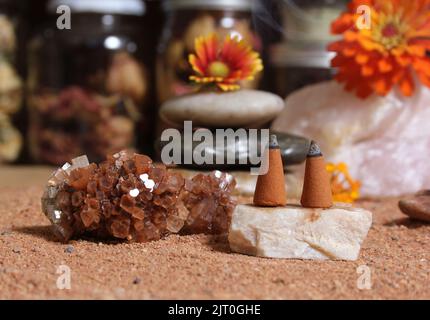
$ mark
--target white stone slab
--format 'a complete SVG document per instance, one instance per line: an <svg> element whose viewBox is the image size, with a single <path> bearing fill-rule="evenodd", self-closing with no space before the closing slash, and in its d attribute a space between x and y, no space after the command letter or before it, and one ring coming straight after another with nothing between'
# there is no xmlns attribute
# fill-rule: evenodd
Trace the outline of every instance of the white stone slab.
<svg viewBox="0 0 430 320"><path fill-rule="evenodd" d="M327 259L338 260L354 260L358 258L361 245L367 234L372 224L372 213L366 210L353 207L347 204L337 204L331 209L309 209L291 205L284 207L268 208L256 207L252 205L238 205L233 214L229 235L229 242L232 251L245 254L262 257L323 260Z"/></svg>

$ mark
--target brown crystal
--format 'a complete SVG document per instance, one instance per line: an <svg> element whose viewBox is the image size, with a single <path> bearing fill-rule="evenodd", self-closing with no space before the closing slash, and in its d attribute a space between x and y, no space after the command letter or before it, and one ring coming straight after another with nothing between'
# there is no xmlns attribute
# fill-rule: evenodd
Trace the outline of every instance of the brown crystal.
<svg viewBox="0 0 430 320"><path fill-rule="evenodd" d="M112 234L115 237L124 239L128 237L130 232L130 219L126 217L122 216L120 216L111 222L110 227Z"/></svg>
<svg viewBox="0 0 430 320"><path fill-rule="evenodd" d="M152 161L148 156L144 155L136 154L135 157L136 173L140 175L140 174L147 173L152 162Z"/></svg>
<svg viewBox="0 0 430 320"><path fill-rule="evenodd" d="M100 218L97 210L96 210L89 208L84 208L80 213L80 217L84 226L87 228L93 227L93 228L97 227L98 223L100 222Z"/></svg>
<svg viewBox="0 0 430 320"><path fill-rule="evenodd" d="M56 234L64 241L86 234L97 238L108 237L138 242L157 240L171 233L223 233L227 231L235 204L230 195L236 183L232 176L217 171L210 174L199 174L191 180L184 179L182 175L169 171L163 164L154 164L149 157L124 151L109 157L99 165L89 164L81 159L73 165L66 165L55 173L42 198L42 206L45 213L54 225ZM153 181L147 187L148 179Z"/></svg>
<svg viewBox="0 0 430 320"><path fill-rule="evenodd" d="M125 211L131 214L136 205L136 202L134 198L127 194L125 194L121 196L120 207Z"/></svg>
<svg viewBox="0 0 430 320"><path fill-rule="evenodd" d="M201 233L218 234L227 233L229 228L232 214L236 204L235 200L230 196L236 184L236 180L230 175L219 171L215 171L208 175L204 174L198 174L185 184L184 193L182 197L185 207L189 210L189 214L186 220L183 231L187 233Z"/></svg>
<svg viewBox="0 0 430 320"><path fill-rule="evenodd" d="M76 190L85 190L87 186L90 177L94 171L96 167L96 165L95 164L91 164L87 167L83 168L78 168L74 170L70 173L70 177L69 182L70 186L74 188Z"/></svg>
<svg viewBox="0 0 430 320"><path fill-rule="evenodd" d="M80 191L76 191L72 193L71 200L71 205L75 207L79 207L84 203L84 199L85 195L84 192Z"/></svg>

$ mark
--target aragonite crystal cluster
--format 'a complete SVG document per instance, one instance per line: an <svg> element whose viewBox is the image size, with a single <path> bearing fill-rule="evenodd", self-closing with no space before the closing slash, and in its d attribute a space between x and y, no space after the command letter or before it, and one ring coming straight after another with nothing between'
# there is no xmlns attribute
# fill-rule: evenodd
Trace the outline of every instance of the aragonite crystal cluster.
<svg viewBox="0 0 430 320"><path fill-rule="evenodd" d="M184 232L191 233L206 233L217 234L226 233L230 225L232 213L236 205L235 201L231 198L231 194L235 188L236 182L232 175L218 171L214 171L209 175L202 174L198 174L191 179L185 181L184 192L182 198L185 206L189 213L184 228Z"/></svg>
<svg viewBox="0 0 430 320"><path fill-rule="evenodd" d="M148 156L123 151L112 156L108 156L107 160L98 165L89 163L86 155L73 159L71 164L67 163L53 174L49 181L42 199L42 207L45 214L53 224L55 233L63 241L83 235L93 236L99 238L112 238L143 242L159 239L169 234L182 232L193 233L224 233L228 230L235 201L230 197L236 182L231 175L215 171L208 175L199 174L190 180L185 179L178 173L172 172L161 164L154 164Z"/></svg>

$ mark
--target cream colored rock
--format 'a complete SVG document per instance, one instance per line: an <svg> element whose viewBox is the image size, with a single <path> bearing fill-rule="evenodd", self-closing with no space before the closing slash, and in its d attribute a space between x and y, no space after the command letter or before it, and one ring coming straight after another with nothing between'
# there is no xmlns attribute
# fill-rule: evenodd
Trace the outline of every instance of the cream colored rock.
<svg viewBox="0 0 430 320"><path fill-rule="evenodd" d="M182 125L184 121L189 120L193 121L193 126L202 126L222 128L229 127L239 127L254 126L266 123L270 121L280 113L284 107L284 102L280 97L274 94L267 92L255 90L238 90L240 91L221 93L201 93L183 96L171 99L164 103L160 110L160 115L163 120L169 123L173 123Z"/></svg>
<svg viewBox="0 0 430 320"><path fill-rule="evenodd" d="M235 252L261 257L306 259L319 260L354 260L358 258L361 245L367 234L372 223L372 213L368 211L345 204L337 204L331 209L308 209L297 206L289 205L285 207L269 208L256 207L251 205L238 205L233 214L232 221L228 238L231 250Z"/></svg>

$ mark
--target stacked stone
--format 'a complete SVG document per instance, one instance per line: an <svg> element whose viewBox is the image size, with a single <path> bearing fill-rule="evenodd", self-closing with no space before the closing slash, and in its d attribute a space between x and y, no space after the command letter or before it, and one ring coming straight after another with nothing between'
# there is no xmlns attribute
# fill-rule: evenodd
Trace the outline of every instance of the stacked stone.
<svg viewBox="0 0 430 320"><path fill-rule="evenodd" d="M256 164L249 162L250 151L247 147L260 145L260 135L254 137L248 133L250 128L267 128L269 123L284 109L284 101L278 96L268 92L244 89L238 91L221 93L211 92L204 92L176 97L167 101L161 106L159 114L160 118L167 127L182 129L185 121L191 121L194 129L203 128L210 129L215 137L216 129L229 129L227 128L246 130L247 135L246 142L239 139L227 139L220 145L207 140L204 149L206 155L210 155L213 160L209 163L194 163L183 163L179 165L200 169L216 169L220 170L229 169L248 169ZM305 138L285 133L273 132L277 136L284 167L304 162L310 142ZM199 155L201 151L201 141L190 141L183 133L181 138L174 141L158 141L158 150L161 154L162 148L167 144L185 152L198 150ZM234 164L228 164L227 158L234 156ZM224 163L215 160L224 158Z"/></svg>

